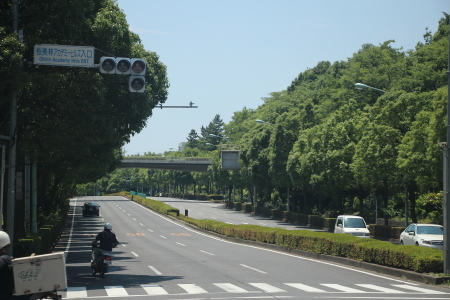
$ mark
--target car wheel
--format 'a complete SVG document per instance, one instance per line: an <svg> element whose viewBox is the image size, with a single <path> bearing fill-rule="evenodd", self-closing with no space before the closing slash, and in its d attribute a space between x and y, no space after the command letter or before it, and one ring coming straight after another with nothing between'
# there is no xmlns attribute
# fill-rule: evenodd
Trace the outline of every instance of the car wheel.
<svg viewBox="0 0 450 300"><path fill-rule="evenodd" d="M400 240L399 244L401 245L405 245L404 244L403 240Z"/></svg>
<svg viewBox="0 0 450 300"><path fill-rule="evenodd" d="M419 243L417 242L414 244L417 246L419 246Z"/></svg>

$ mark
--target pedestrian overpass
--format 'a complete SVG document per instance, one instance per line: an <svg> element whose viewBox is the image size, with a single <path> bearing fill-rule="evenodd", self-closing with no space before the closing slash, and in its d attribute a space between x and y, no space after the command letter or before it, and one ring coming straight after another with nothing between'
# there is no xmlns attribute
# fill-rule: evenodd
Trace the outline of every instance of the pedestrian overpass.
<svg viewBox="0 0 450 300"><path fill-rule="evenodd" d="M208 166L212 165L212 158L201 158L195 157L191 158L175 157L146 157L144 158L127 158L122 160L118 167L119 168L139 168L156 169L177 171L198 172L207 172Z"/></svg>

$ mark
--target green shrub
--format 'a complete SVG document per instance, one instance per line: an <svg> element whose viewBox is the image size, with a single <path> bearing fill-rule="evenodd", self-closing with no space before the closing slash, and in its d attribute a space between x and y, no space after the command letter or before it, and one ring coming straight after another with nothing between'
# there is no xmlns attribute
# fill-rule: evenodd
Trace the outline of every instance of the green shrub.
<svg viewBox="0 0 450 300"><path fill-rule="evenodd" d="M283 211L275 209L272 209L271 213L273 218L278 220L282 220L284 216Z"/></svg>
<svg viewBox="0 0 450 300"><path fill-rule="evenodd" d="M378 225L372 224L369 229L374 236L385 238L389 238L398 239L401 233L404 229L404 227L393 227L382 225Z"/></svg>
<svg viewBox="0 0 450 300"><path fill-rule="evenodd" d="M305 225L309 224L309 216L307 214L297 213L296 216L296 221L300 224Z"/></svg>
<svg viewBox="0 0 450 300"><path fill-rule="evenodd" d="M309 218L309 224L311 224L313 226L323 228L324 226L324 218L320 216L316 215L310 215Z"/></svg>

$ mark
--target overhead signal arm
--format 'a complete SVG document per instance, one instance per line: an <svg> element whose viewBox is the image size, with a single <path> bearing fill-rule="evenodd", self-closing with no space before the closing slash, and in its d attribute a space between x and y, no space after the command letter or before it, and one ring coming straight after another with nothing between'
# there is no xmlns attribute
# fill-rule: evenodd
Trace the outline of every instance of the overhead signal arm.
<svg viewBox="0 0 450 300"><path fill-rule="evenodd" d="M156 107L160 107L161 109L164 108L198 108L198 106L193 106L194 102L193 104L192 100L189 104L189 106L164 106L161 104L160 104Z"/></svg>

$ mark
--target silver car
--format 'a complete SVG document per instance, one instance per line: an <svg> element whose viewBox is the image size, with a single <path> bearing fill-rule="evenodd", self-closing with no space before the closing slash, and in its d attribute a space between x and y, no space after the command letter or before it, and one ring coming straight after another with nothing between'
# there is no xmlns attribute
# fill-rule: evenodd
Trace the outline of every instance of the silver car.
<svg viewBox="0 0 450 300"><path fill-rule="evenodd" d="M421 246L443 250L443 226L435 224L422 224L412 223L400 234L399 243L402 245L414 245Z"/></svg>

